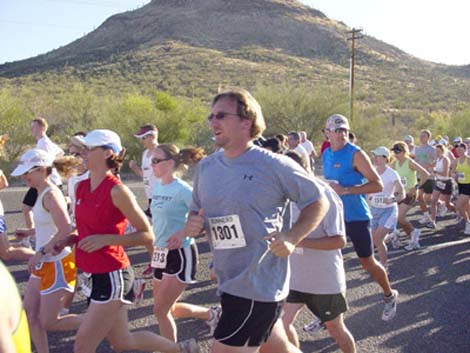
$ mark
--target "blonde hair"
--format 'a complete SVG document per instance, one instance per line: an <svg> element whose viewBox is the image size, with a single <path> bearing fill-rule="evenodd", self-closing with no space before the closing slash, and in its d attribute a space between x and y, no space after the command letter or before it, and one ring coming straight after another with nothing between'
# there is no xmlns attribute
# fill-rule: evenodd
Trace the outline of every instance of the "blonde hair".
<svg viewBox="0 0 470 353"><path fill-rule="evenodd" d="M250 132L250 137L254 140L261 136L266 127L265 121L262 112L261 107L254 97L246 90L239 88L229 88L224 91L219 92L212 101L212 106L214 106L217 101L221 99L226 99L231 100L237 103L237 114L244 118L252 121L252 126Z"/></svg>
<svg viewBox="0 0 470 353"><path fill-rule="evenodd" d="M39 117L32 120L32 123L35 123L44 129L46 132L48 128L48 124L47 120L41 117Z"/></svg>
<svg viewBox="0 0 470 353"><path fill-rule="evenodd" d="M395 147L395 146L403 150L405 158L410 158L409 148L407 144L403 141L396 141L395 143L394 141L393 147Z"/></svg>
<svg viewBox="0 0 470 353"><path fill-rule="evenodd" d="M75 174L76 174L76 168L82 164L83 160L74 156L65 156L55 160L53 163L54 167L56 168L60 175L65 177L67 178Z"/></svg>

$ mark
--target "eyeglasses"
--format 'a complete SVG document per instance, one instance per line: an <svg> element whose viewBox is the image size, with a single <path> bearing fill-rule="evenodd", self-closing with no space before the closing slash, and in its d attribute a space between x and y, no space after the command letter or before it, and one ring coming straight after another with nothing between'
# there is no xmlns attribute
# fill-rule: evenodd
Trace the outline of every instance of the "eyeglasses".
<svg viewBox="0 0 470 353"><path fill-rule="evenodd" d="M160 159L155 157L151 159L151 164L155 165L160 163L161 162L171 160L168 158L164 159Z"/></svg>
<svg viewBox="0 0 470 353"><path fill-rule="evenodd" d="M209 122L213 120L214 117L217 120L222 120L225 116L229 115L236 116L241 116L238 114L224 112L220 112L216 114L210 114L207 119Z"/></svg>
<svg viewBox="0 0 470 353"><path fill-rule="evenodd" d="M402 152L404 151L402 149L397 147L394 147L390 150L397 154L401 153Z"/></svg>
<svg viewBox="0 0 470 353"><path fill-rule="evenodd" d="M344 128L338 128L333 130L335 131L333 132L338 133L347 133L348 130Z"/></svg>

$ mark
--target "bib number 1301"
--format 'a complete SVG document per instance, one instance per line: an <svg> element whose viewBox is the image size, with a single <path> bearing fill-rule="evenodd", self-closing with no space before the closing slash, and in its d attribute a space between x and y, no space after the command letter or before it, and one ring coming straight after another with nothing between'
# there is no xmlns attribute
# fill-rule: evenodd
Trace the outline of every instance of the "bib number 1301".
<svg viewBox="0 0 470 353"><path fill-rule="evenodd" d="M209 218L209 223L212 240L213 245L215 249L227 249L245 247L246 243L245 239L238 215L228 215L230 216L217 217L213 217Z"/></svg>

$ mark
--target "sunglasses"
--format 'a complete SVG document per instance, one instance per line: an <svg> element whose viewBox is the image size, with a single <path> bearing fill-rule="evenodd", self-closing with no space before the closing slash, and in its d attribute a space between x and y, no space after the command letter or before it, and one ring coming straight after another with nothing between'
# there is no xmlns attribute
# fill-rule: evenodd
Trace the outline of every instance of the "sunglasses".
<svg viewBox="0 0 470 353"><path fill-rule="evenodd" d="M160 163L161 162L171 160L168 158L164 159L160 159L155 157L151 159L151 164L155 165Z"/></svg>
<svg viewBox="0 0 470 353"><path fill-rule="evenodd" d="M400 148L398 147L394 147L390 150L397 154L402 152L404 151Z"/></svg>
<svg viewBox="0 0 470 353"><path fill-rule="evenodd" d="M347 133L348 131L347 129L343 128L339 128L332 130L336 133Z"/></svg>
<svg viewBox="0 0 470 353"><path fill-rule="evenodd" d="M220 120L224 119L224 117L228 115L237 116L241 116L238 114L224 112L220 112L216 114L210 114L207 119L209 122L213 120L215 118L216 120Z"/></svg>

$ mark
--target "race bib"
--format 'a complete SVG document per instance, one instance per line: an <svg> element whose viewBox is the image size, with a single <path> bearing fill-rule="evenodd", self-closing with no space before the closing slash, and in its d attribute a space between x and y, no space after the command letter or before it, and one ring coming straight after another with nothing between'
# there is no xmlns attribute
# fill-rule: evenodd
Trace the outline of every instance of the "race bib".
<svg viewBox="0 0 470 353"><path fill-rule="evenodd" d="M83 295L88 298L91 297L92 289L92 275L93 274L84 272L79 275L80 288Z"/></svg>
<svg viewBox="0 0 470 353"><path fill-rule="evenodd" d="M465 173L463 172L459 172L458 174L457 172L457 177L458 181L463 181L465 178Z"/></svg>
<svg viewBox="0 0 470 353"><path fill-rule="evenodd" d="M162 269L167 267L167 256L169 251L168 248L155 246L154 248L151 265L154 268Z"/></svg>
<svg viewBox="0 0 470 353"><path fill-rule="evenodd" d="M304 249L301 247L297 247L294 249L294 253L299 255L303 255L304 253Z"/></svg>
<svg viewBox="0 0 470 353"><path fill-rule="evenodd" d="M446 185L446 183L442 181L438 180L436 182L436 186L437 188L442 190L445 189Z"/></svg>
<svg viewBox="0 0 470 353"><path fill-rule="evenodd" d="M216 249L231 249L245 247L246 243L239 217L238 215L227 215L229 216L217 217L211 217L208 219L209 221L210 230L213 246Z"/></svg>
<svg viewBox="0 0 470 353"><path fill-rule="evenodd" d="M404 187L408 186L407 185L407 181L406 177L402 177L404 176L400 177L401 182Z"/></svg>

